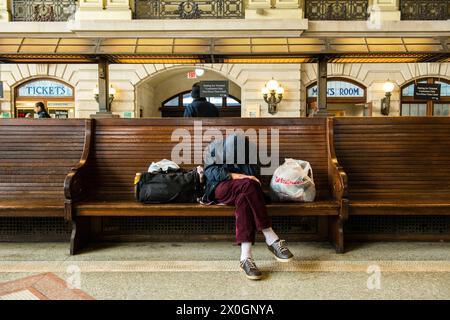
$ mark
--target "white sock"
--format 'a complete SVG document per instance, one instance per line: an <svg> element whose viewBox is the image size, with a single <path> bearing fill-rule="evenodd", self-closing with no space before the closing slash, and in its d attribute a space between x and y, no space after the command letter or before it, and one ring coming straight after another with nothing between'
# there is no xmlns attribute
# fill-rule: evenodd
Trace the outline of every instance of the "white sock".
<svg viewBox="0 0 450 320"><path fill-rule="evenodd" d="M242 243L241 244L241 254L240 261L243 261L249 258L252 258L252 243L250 242L244 242Z"/></svg>
<svg viewBox="0 0 450 320"><path fill-rule="evenodd" d="M279 238L275 232L274 232L272 228L265 228L267 229L263 229L262 231L265 237L266 243L266 244L270 246L271 245L276 241L279 239Z"/></svg>

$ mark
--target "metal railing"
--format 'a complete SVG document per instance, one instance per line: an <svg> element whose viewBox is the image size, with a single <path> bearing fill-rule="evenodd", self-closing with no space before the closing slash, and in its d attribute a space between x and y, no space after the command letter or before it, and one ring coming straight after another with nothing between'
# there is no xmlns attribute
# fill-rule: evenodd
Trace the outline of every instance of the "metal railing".
<svg viewBox="0 0 450 320"><path fill-rule="evenodd" d="M369 15L368 14L369 0L305 0L305 17L310 20L367 20Z"/></svg>
<svg viewBox="0 0 450 320"><path fill-rule="evenodd" d="M137 19L227 19L244 18L244 0L187 0L183 1L163 0L134 0L134 18Z"/></svg>
<svg viewBox="0 0 450 320"><path fill-rule="evenodd" d="M37 21L41 22L48 21L67 21L75 14L76 8L76 0L12 0L12 21Z"/></svg>
<svg viewBox="0 0 450 320"><path fill-rule="evenodd" d="M446 20L450 19L450 0L400 0L401 20Z"/></svg>
<svg viewBox="0 0 450 320"><path fill-rule="evenodd" d="M221 19L244 18L245 9L244 0L186 0L182 1L170 0L133 0L134 19ZM77 6L77 0L12 0L12 21L66 21L74 16ZM305 0L305 17L310 20L368 20L369 0ZM450 0L400 0L401 20L450 20Z"/></svg>

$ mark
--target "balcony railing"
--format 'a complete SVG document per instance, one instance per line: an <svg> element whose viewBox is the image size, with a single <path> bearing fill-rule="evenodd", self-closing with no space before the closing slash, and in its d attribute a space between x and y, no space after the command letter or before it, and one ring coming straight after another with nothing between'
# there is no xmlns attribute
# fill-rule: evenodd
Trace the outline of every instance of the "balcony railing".
<svg viewBox="0 0 450 320"><path fill-rule="evenodd" d="M307 19L312 20L368 20L368 7L369 5L368 0L305 0L305 15Z"/></svg>
<svg viewBox="0 0 450 320"><path fill-rule="evenodd" d="M241 19L245 18L245 9L244 0L138 0L130 1L133 5L134 19ZM11 16L13 21L67 21L73 17L77 8L77 0L12 0ZM310 20L342 20L346 21L367 20L369 16L369 0L306 0L304 9L306 18ZM400 0L401 20L450 20L450 0Z"/></svg>
<svg viewBox="0 0 450 320"><path fill-rule="evenodd" d="M12 17L13 21L66 21L73 16L76 10L76 0L12 0Z"/></svg>
<svg viewBox="0 0 450 320"><path fill-rule="evenodd" d="M193 1L189 0L182 1L162 0L134 0L134 18L137 19L223 19L244 18L244 0L197 0Z"/></svg>
<svg viewBox="0 0 450 320"><path fill-rule="evenodd" d="M450 19L450 0L400 0L401 20L446 20Z"/></svg>

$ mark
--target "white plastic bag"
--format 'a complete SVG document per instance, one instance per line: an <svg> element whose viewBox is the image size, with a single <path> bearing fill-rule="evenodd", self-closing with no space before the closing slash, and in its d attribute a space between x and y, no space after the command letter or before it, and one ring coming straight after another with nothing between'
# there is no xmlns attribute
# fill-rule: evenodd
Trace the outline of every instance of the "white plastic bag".
<svg viewBox="0 0 450 320"><path fill-rule="evenodd" d="M310 163L306 161L293 159L289 158L279 167L274 172L270 185L276 200L281 201L310 202L314 201L316 192L313 176L313 172Z"/></svg>
<svg viewBox="0 0 450 320"><path fill-rule="evenodd" d="M163 171L166 171L170 168L176 170L181 168L174 162L170 160L164 159L158 162L152 162L148 169L148 172L155 173Z"/></svg>

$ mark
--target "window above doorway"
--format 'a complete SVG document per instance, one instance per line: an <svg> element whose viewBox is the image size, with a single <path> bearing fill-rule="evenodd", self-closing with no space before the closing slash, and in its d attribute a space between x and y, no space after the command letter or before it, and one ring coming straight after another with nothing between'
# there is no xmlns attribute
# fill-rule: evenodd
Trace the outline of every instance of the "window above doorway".
<svg viewBox="0 0 450 320"><path fill-rule="evenodd" d="M192 103L193 100L191 95L191 91L183 91L171 97L163 102L160 109L162 117L183 117L185 107ZM236 97L230 95L227 97L215 97L205 98L210 102L217 106L220 111L220 117L241 117L241 101Z"/></svg>
<svg viewBox="0 0 450 320"><path fill-rule="evenodd" d="M401 92L401 105L400 116L450 116L450 81L439 78L421 78L408 83L403 86ZM440 96L439 100L419 100L414 97L414 88L416 83L441 84L440 92Z"/></svg>
<svg viewBox="0 0 450 320"><path fill-rule="evenodd" d="M183 108L191 104L193 100L191 95L191 91L184 91L166 100L162 103L162 107L178 107ZM211 97L205 98L210 102L217 106L218 108L233 107L240 107L241 105L240 100L233 96L229 95L227 98L217 97Z"/></svg>

